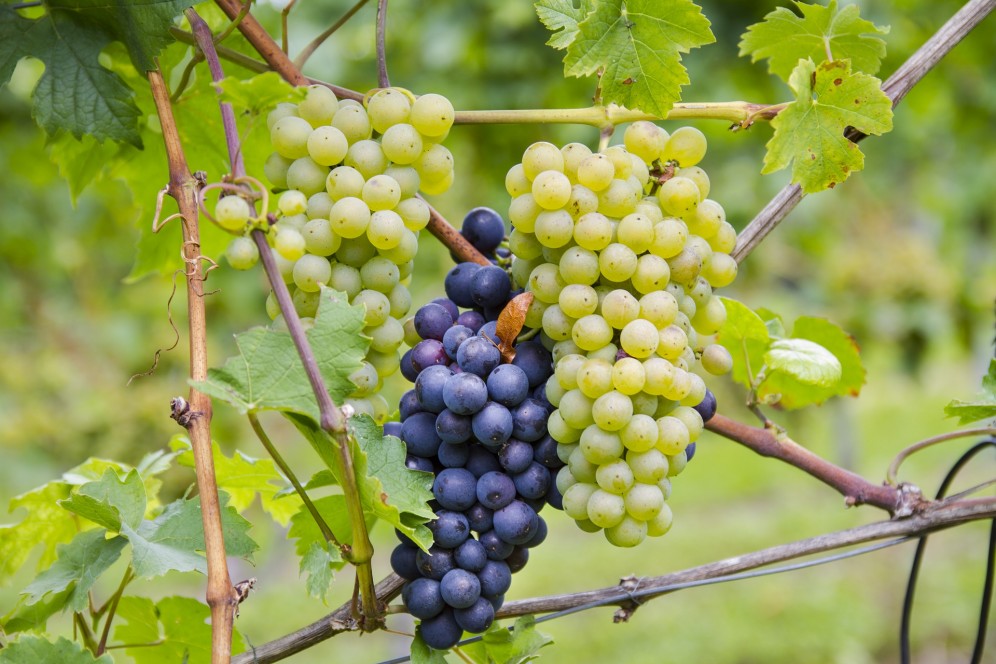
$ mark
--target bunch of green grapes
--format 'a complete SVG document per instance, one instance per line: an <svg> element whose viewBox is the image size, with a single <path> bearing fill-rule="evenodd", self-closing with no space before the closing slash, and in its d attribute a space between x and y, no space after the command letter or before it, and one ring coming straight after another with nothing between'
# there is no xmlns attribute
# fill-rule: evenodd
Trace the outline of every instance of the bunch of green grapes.
<svg viewBox="0 0 996 664"><path fill-rule="evenodd" d="M619 546L635 546L647 536L662 536L672 525L672 513L667 504L673 478L687 463L686 449L703 430L703 419L697 408L708 392L700 373L724 373L732 367L729 353L709 340L725 322L726 308L713 291L734 281L738 265L730 255L737 239L721 205L708 197L711 185L706 172L696 165L706 153L706 139L696 128L684 127L670 135L652 122L635 122L625 130L624 144L596 153L578 142L559 148L545 141L531 145L506 177L506 189L513 198L508 213L514 228L509 239L514 280L535 294L525 325L540 328L555 361L555 372L546 385L546 398L557 408L548 423L565 466L556 477L565 510L586 531L604 530L608 541Z"/></svg>
<svg viewBox="0 0 996 664"><path fill-rule="evenodd" d="M386 401L377 393L384 378L399 370L398 349L404 338L403 320L413 303L408 290L420 231L429 223L430 209L416 193L443 194L453 184L453 156L442 143L454 121L454 106L441 95L429 94L415 98L410 92L392 87L377 91L363 104L350 100L338 100L328 87L313 85L299 104L281 103L266 118L274 151L265 164L264 173L277 190L284 189L278 200L279 215L269 234L274 254L285 282L291 287L295 308L307 326L317 311L320 288L325 285L348 294L351 303L362 303L366 307L365 333L372 341L363 367L350 377L357 387L348 403L382 421L390 413ZM248 268L258 259L246 238L237 238L229 248L228 257L234 267ZM242 199L232 196L221 198L215 215L223 226L233 217L242 217ZM277 326L283 322L272 292L267 301L267 311ZM239 207L237 215L221 206Z"/></svg>

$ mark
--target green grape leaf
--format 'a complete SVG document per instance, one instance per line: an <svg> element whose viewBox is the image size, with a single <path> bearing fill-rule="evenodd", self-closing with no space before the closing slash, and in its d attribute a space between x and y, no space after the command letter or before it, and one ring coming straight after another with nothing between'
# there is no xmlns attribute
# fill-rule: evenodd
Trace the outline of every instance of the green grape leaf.
<svg viewBox="0 0 996 664"><path fill-rule="evenodd" d="M959 417L959 425L996 417L996 359L991 359L987 373L982 379L982 392L976 400L969 402L958 400L952 400L945 408L945 416L950 417Z"/></svg>
<svg viewBox="0 0 996 664"><path fill-rule="evenodd" d="M84 135L78 139L68 132L61 132L48 141L49 155L58 168L61 176L68 183L72 204L75 206L80 195L87 187L101 176L108 163L119 151L119 146L109 141L101 142L90 135Z"/></svg>
<svg viewBox="0 0 996 664"><path fill-rule="evenodd" d="M23 635L19 639L0 650L0 664L46 664L50 663L67 664L114 664L110 654L105 654L97 658L82 646L63 637L59 637L55 642L49 641L39 636L29 635Z"/></svg>
<svg viewBox="0 0 996 664"><path fill-rule="evenodd" d="M750 388L751 384L751 376L755 376L764 363L764 355L772 341L764 320L756 313L738 301L723 297L721 299L727 311L727 318L717 337L717 341L729 351L733 359L732 378Z"/></svg>
<svg viewBox="0 0 996 664"><path fill-rule="evenodd" d="M334 543L313 542L302 558L300 564L300 574L307 574L306 585L307 592L312 596L321 599L324 603L334 578L334 571L340 569L346 564Z"/></svg>
<svg viewBox="0 0 996 664"><path fill-rule="evenodd" d="M824 347L808 340L791 338L793 339L779 339L772 342L764 357L765 363L770 371L776 371L788 374L804 384L827 388L840 380L843 369L838 359Z"/></svg>
<svg viewBox="0 0 996 664"><path fill-rule="evenodd" d="M145 494L145 517L150 518L156 514L161 506L157 496L163 482L156 477L170 467L175 454L164 450L158 450L146 455L135 468L141 476ZM63 474L62 479L69 484L76 487L100 480L110 469L119 477L127 475L132 469L129 465L115 461L90 456L86 461Z"/></svg>
<svg viewBox="0 0 996 664"><path fill-rule="evenodd" d="M538 650L554 642L552 638L536 629L535 618L531 615L518 617L513 628L504 628L496 622L482 635L481 641L461 647L474 661L484 664L520 664L538 658Z"/></svg>
<svg viewBox="0 0 996 664"><path fill-rule="evenodd" d="M119 532L123 522L134 529L142 522L146 509L146 498L145 487L138 471L132 470L122 480L115 470L108 468L100 480L84 484L69 498L60 502L64 508L105 528L112 532Z"/></svg>
<svg viewBox="0 0 996 664"><path fill-rule="evenodd" d="M232 104L237 114L246 111L251 115L260 115L282 102L300 102L306 95L304 87L296 87L287 82L276 72L266 72L247 79L228 76L218 84L221 90L221 99Z"/></svg>
<svg viewBox="0 0 996 664"><path fill-rule="evenodd" d="M351 417L349 423L350 431L349 442L360 499L365 512L384 520L407 535L418 545L426 550L432 543L432 534L423 524L435 517L427 502L432 498L431 489L432 477L430 473L412 470L405 466L405 452L403 443L391 436L384 437L380 428L366 415ZM285 413L286 417L296 426L340 483L344 472L335 440L311 419L294 413Z"/></svg>
<svg viewBox="0 0 996 664"><path fill-rule="evenodd" d="M448 664L444 655L444 651L440 651L433 649L426 644L421 635L420 626L416 630L415 638L411 641L410 654L412 664Z"/></svg>
<svg viewBox="0 0 996 664"><path fill-rule="evenodd" d="M578 26L578 34L570 44L564 59L565 75L577 77L589 76L601 70L600 87L604 102L617 104L664 118L680 96L681 87L689 82L687 71L681 63L681 53L687 53L692 49L715 41L709 22L691 0L600 0L589 15Z"/></svg>
<svg viewBox="0 0 996 664"><path fill-rule="evenodd" d="M164 598L155 603L149 598L134 596L121 597L116 615L120 620L115 622L114 641L133 646L124 649L126 655L143 664L209 664L211 660L211 643L210 610L208 606L192 598L173 596ZM237 653L245 650L244 640L237 630L233 630L232 651Z"/></svg>
<svg viewBox="0 0 996 664"><path fill-rule="evenodd" d="M200 499L196 498L189 500L178 500L166 506L162 514L153 521L144 521L136 530L123 523L121 533L132 543L132 566L139 577L152 578L170 571L199 571L206 574L206 561L201 553L204 549L204 537L202 521ZM223 534L227 554L249 559L258 546L246 533L252 525L237 513L234 508L227 506L228 495L220 492Z"/></svg>
<svg viewBox="0 0 996 664"><path fill-rule="evenodd" d="M353 539L352 527L347 510L344 496L338 494L314 499L313 503L325 522L330 528L338 541L345 543L351 543ZM324 544L325 540L323 535L308 509L302 505L300 509L292 518L287 537L295 540L295 550L299 556L305 556L315 543ZM368 515L367 526L372 525L373 521L372 515Z"/></svg>
<svg viewBox="0 0 996 664"><path fill-rule="evenodd" d="M216 480L219 489L228 493L230 498L229 504L240 513L247 509L258 494L264 510L283 526L287 525L293 514L297 512L303 503L293 490L284 496L279 495L288 484L287 480L279 473L272 459L256 459L236 450L230 458L222 452L217 442L212 441L212 448ZM181 465L194 468L194 458L189 439L185 436L177 436L171 442L171 447L180 453L178 461Z"/></svg>
<svg viewBox="0 0 996 664"><path fill-rule="evenodd" d="M88 607L88 594L97 578L119 558L126 541L121 537L106 538L107 532L102 529L95 529L78 534L69 544L58 545L58 558L52 566L43 572L25 588L24 592L30 605L43 599L48 593L60 593L73 585L73 589L66 597L66 605L72 612L81 612Z"/></svg>
<svg viewBox="0 0 996 664"><path fill-rule="evenodd" d="M553 34L546 44L558 50L567 49L579 34L578 24L582 22L592 9L593 0L581 0L578 7L574 7L574 0L539 0L535 5L535 9L540 20Z"/></svg>
<svg viewBox="0 0 996 664"><path fill-rule="evenodd" d="M10 513L22 507L28 513L19 523L0 525L0 584L6 585L17 571L24 565L36 547L43 546L37 565L38 570L48 568L57 558L57 545L71 541L80 530L73 515L62 508L57 502L70 496L71 486L65 482L56 480L11 499L9 506Z"/></svg>
<svg viewBox="0 0 996 664"><path fill-rule="evenodd" d="M869 135L880 135L892 129L892 102L883 92L879 79L860 73L852 73L849 60L825 62L817 66L810 60L800 60L789 78L789 85L796 94L796 100L785 107L772 121L774 135L768 143L762 173L771 173L792 165L792 183L800 183L805 193L816 193L846 180L850 174L863 168L864 157L857 145L844 136L848 126Z"/></svg>
<svg viewBox="0 0 996 664"><path fill-rule="evenodd" d="M741 56L751 55L752 63L767 58L770 72L787 81L799 60L811 59L815 62L849 59L856 71L874 74L878 71L886 51L886 43L876 35L889 33L888 26L880 27L862 18L857 5L848 5L839 11L837 0L831 0L826 7L796 1L801 17L788 8L780 7L765 16L763 21L749 26L739 45Z"/></svg>
<svg viewBox="0 0 996 664"><path fill-rule="evenodd" d="M271 410L295 412L319 421L320 415L313 391L289 333L259 327L235 336L240 356L228 359L222 368L208 370L208 380L190 383L210 396L225 401L243 413ZM360 367L370 341L362 334L364 314L362 306L350 306L345 294L323 288L319 307L314 326L306 333L327 388L334 401L340 402L355 389L348 376Z"/></svg>
<svg viewBox="0 0 996 664"><path fill-rule="evenodd" d="M7 615L0 619L1 631L10 634L26 631L45 631L48 619L56 613L61 611L66 604L70 595L75 591L75 587L70 587L62 591L49 595L46 599L30 604L26 602L26 598L22 595L20 601Z"/></svg>

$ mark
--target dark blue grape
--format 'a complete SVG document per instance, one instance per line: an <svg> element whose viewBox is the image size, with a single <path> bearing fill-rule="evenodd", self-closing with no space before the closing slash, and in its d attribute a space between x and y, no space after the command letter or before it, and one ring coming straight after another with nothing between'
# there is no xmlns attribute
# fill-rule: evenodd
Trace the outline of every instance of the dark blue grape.
<svg viewBox="0 0 996 664"><path fill-rule="evenodd" d="M544 384L552 372L552 355L540 343L531 341L526 343L519 344L516 348L516 355L512 362L513 366L517 366L525 372L529 382L530 387L535 388Z"/></svg>
<svg viewBox="0 0 996 664"><path fill-rule="evenodd" d="M480 533L493 529L493 511L485 507L479 503L475 503L472 507L465 511L470 526L473 531Z"/></svg>
<svg viewBox="0 0 996 664"><path fill-rule="evenodd" d="M537 515L542 511L546 504L545 498L533 499L526 498L520 496L520 500L533 510Z"/></svg>
<svg viewBox="0 0 996 664"><path fill-rule="evenodd" d="M472 427L474 435L482 444L496 451L503 444L511 438L514 428L513 417L510 411L500 404L489 401L472 419Z"/></svg>
<svg viewBox="0 0 996 664"><path fill-rule="evenodd" d="M494 608L496 613L504 604L505 595L501 594L494 597L487 598L488 600Z"/></svg>
<svg viewBox="0 0 996 664"><path fill-rule="evenodd" d="M695 456L696 448L696 442L692 442L687 446L685 450L686 456L686 462L691 460Z"/></svg>
<svg viewBox="0 0 996 664"><path fill-rule="evenodd" d="M533 399L542 405L546 409L548 413L552 413L555 409L546 397L545 384L535 387L529 397Z"/></svg>
<svg viewBox="0 0 996 664"><path fill-rule="evenodd" d="M431 366L448 364L449 360L441 341L434 339L425 339L417 344L412 350L411 359L412 365L419 373Z"/></svg>
<svg viewBox="0 0 996 664"><path fill-rule="evenodd" d="M558 442L550 436L546 435L532 446L533 455L533 459L537 462L552 470L557 470L564 466L557 453Z"/></svg>
<svg viewBox="0 0 996 664"><path fill-rule="evenodd" d="M452 375L446 382L443 388L443 400L448 409L459 415L472 415L480 411L488 401L488 389L484 380L479 376L473 373L464 372Z"/></svg>
<svg viewBox="0 0 996 664"><path fill-rule="evenodd" d="M443 600L450 606L454 608L466 608L474 604L480 596L481 590L481 584L476 574L457 568L448 572L440 582L440 590Z"/></svg>
<svg viewBox="0 0 996 664"><path fill-rule="evenodd" d="M400 419L403 421L416 412L422 412L422 408L414 389L412 389L405 392L402 396L399 402L399 407Z"/></svg>
<svg viewBox="0 0 996 664"><path fill-rule="evenodd" d="M469 308L475 306L472 296L472 285L474 276L483 267L476 263L463 262L450 269L444 281L444 287L447 297L460 307Z"/></svg>
<svg viewBox="0 0 996 664"><path fill-rule="evenodd" d="M470 446L465 444L454 444L443 442L438 448L437 455L440 465L447 468L460 468L464 467L469 457L470 451Z"/></svg>
<svg viewBox="0 0 996 664"><path fill-rule="evenodd" d="M443 397L443 389L446 382L453 374L452 370L445 366L431 366L420 373L415 382L414 391L423 410L430 413L438 414L446 407Z"/></svg>
<svg viewBox="0 0 996 664"><path fill-rule="evenodd" d="M538 527L539 517L534 509L521 500L514 500L508 505L494 512L494 532L503 540L511 544L522 544L530 540Z"/></svg>
<svg viewBox="0 0 996 664"><path fill-rule="evenodd" d="M479 478L489 471L500 471L501 467L495 455L486 449L477 445L472 445L469 457L465 467L469 471L477 478Z"/></svg>
<svg viewBox="0 0 996 664"><path fill-rule="evenodd" d="M516 497L516 487L511 477L504 473L492 471L478 479L476 491L478 502L488 508L495 510L501 509L513 501Z"/></svg>
<svg viewBox="0 0 996 664"><path fill-rule="evenodd" d="M412 470L415 470L427 472L434 472L435 468L432 460L427 458L413 455L408 455L406 458L406 467Z"/></svg>
<svg viewBox="0 0 996 664"><path fill-rule="evenodd" d="M459 568L472 572L477 572L484 568L487 561L487 554L483 545L473 538L469 538L457 547L454 552L454 559Z"/></svg>
<svg viewBox="0 0 996 664"><path fill-rule="evenodd" d="M532 445L514 438L511 438L506 444L502 446L499 452L498 457L499 462L504 470L510 474L516 474L524 471L533 462L534 456L534 449Z"/></svg>
<svg viewBox="0 0 996 664"><path fill-rule="evenodd" d="M421 457L430 457L435 456L441 441L435 429L435 417L432 413L422 412L413 415L406 419L402 426L402 439L405 443L409 454Z"/></svg>
<svg viewBox="0 0 996 664"><path fill-rule="evenodd" d="M708 422L715 414L717 409L717 401L715 396L710 389L707 389L705 396L701 402L693 407L698 411L704 422Z"/></svg>
<svg viewBox="0 0 996 664"><path fill-rule="evenodd" d="M404 378L410 382L414 382L418 375L418 371L412 362L412 355L413 349L408 349L402 356L400 360L400 369Z"/></svg>
<svg viewBox="0 0 996 664"><path fill-rule="evenodd" d="M445 351L451 360L456 360L457 355L457 351L461 343L468 338L474 336L474 332L471 328L461 324L457 324L449 328L444 334L442 339Z"/></svg>
<svg viewBox="0 0 996 664"><path fill-rule="evenodd" d="M511 289L511 282L508 273L501 267L492 265L482 267L474 276L472 282L472 298L477 305L486 309L493 308L501 308L507 303Z"/></svg>
<svg viewBox="0 0 996 664"><path fill-rule="evenodd" d="M563 497L556 485L556 482L552 482L545 497L545 502L555 509L559 510L563 510Z"/></svg>
<svg viewBox="0 0 996 664"><path fill-rule="evenodd" d="M512 433L515 437L527 442L537 441L547 434L546 425L548 417L548 412L542 404L532 399L527 399L512 410L513 424L513 429Z"/></svg>
<svg viewBox="0 0 996 664"><path fill-rule="evenodd" d="M402 599L408 611L413 617L424 620L433 618L441 613L446 606L440 591L440 582L427 578L418 578L406 584L402 590Z"/></svg>
<svg viewBox="0 0 996 664"><path fill-rule="evenodd" d="M448 298L442 297L432 299L430 303L441 305L450 313L452 319L455 321L459 315L459 310L456 304Z"/></svg>
<svg viewBox="0 0 996 664"><path fill-rule="evenodd" d="M488 597L492 597L504 594L510 588L511 582L511 572L507 563L501 560L489 560L481 571L477 574L480 585L482 596Z"/></svg>
<svg viewBox="0 0 996 664"><path fill-rule="evenodd" d="M470 534L470 530L467 518L462 513L445 510L441 510L436 513L436 519L426 524L432 533L436 544L444 548L453 549L466 541Z"/></svg>
<svg viewBox="0 0 996 664"><path fill-rule="evenodd" d="M391 554L390 563L393 571L404 579L412 580L422 577L416 563L416 555L419 549L400 544L394 548Z"/></svg>
<svg viewBox="0 0 996 664"><path fill-rule="evenodd" d="M422 339L433 339L442 341L444 333L453 325L454 318L444 306L434 303L430 303L419 308L414 317L415 330Z"/></svg>
<svg viewBox="0 0 996 664"><path fill-rule="evenodd" d="M483 378L487 377L489 373L499 365L501 360L500 352L494 342L478 335L465 340L459 347L457 353L457 362L464 372L469 372Z"/></svg>
<svg viewBox="0 0 996 664"><path fill-rule="evenodd" d="M385 422L383 426L383 434L386 436L392 436L400 438L401 432L401 423L392 421L390 422Z"/></svg>
<svg viewBox="0 0 996 664"><path fill-rule="evenodd" d="M486 255L492 254L499 246L505 237L505 225L503 219L495 210L485 207L477 207L468 212L464 218L460 233L480 252Z"/></svg>
<svg viewBox="0 0 996 664"><path fill-rule="evenodd" d="M525 548L534 548L543 542L547 538L548 532L548 528L544 519L539 518L539 526L533 537L521 546Z"/></svg>
<svg viewBox="0 0 996 664"><path fill-rule="evenodd" d="M437 475L433 485L433 493L436 499L443 508L456 511L463 511L470 507L477 501L476 494L477 479L472 473L463 468L446 468Z"/></svg>
<svg viewBox="0 0 996 664"><path fill-rule="evenodd" d="M472 421L469 416L457 414L448 409L445 409L436 416L435 425L436 431L443 443L458 444L463 443L470 439L472 432Z"/></svg>
<svg viewBox="0 0 996 664"><path fill-rule="evenodd" d="M456 564L454 560L452 551L433 544L427 552L418 549L416 556L416 563L421 574L425 577L439 581L450 571L456 568Z"/></svg>
<svg viewBox="0 0 996 664"><path fill-rule="evenodd" d="M472 330L475 335L486 321L481 313L473 310L461 313L456 320L456 324L464 326Z"/></svg>
<svg viewBox="0 0 996 664"><path fill-rule="evenodd" d="M457 622L466 632L475 633L482 633L488 630L494 621L495 615L495 609L488 598L479 597L477 601L469 607L462 609L456 609L453 611L454 617Z"/></svg>
<svg viewBox="0 0 996 664"><path fill-rule="evenodd" d="M428 620L422 620L418 630L424 642L431 648L438 650L447 650L458 643L463 633L462 627L456 622L452 609L447 607L438 615Z"/></svg>
<svg viewBox="0 0 996 664"><path fill-rule="evenodd" d="M522 546L516 546L513 552L505 561L508 565L510 570L513 574L524 568L528 561L529 555L529 550Z"/></svg>
<svg viewBox="0 0 996 664"><path fill-rule="evenodd" d="M478 539L485 549L489 560L502 560L512 553L514 546L500 538L494 530L488 530L480 534Z"/></svg>
<svg viewBox="0 0 996 664"><path fill-rule="evenodd" d="M551 474L549 469L541 464L534 461L530 465L525 471L512 477L516 490L520 496L526 499L538 500L544 498L551 482Z"/></svg>
<svg viewBox="0 0 996 664"><path fill-rule="evenodd" d="M527 376L521 368L511 364L498 365L488 376L487 381L488 394L492 400L510 408L522 403L529 393L529 384Z"/></svg>
<svg viewBox="0 0 996 664"><path fill-rule="evenodd" d="M485 338L493 342L497 342L497 316L491 317L485 316L488 322L481 326L477 333L477 336Z"/></svg>

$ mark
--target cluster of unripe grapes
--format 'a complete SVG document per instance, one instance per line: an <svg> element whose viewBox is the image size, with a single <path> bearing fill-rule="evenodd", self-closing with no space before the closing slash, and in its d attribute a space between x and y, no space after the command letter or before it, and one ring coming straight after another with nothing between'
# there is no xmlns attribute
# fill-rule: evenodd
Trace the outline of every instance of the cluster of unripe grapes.
<svg viewBox="0 0 996 664"><path fill-rule="evenodd" d="M378 392L384 378L398 371L399 348L405 337L402 322L413 304L408 286L418 245L418 234L430 221L430 208L416 193L444 193L453 182L453 157L441 143L453 123L454 111L449 101L436 93L415 97L401 88L380 89L362 104L351 100L338 100L328 87L309 86L301 103L280 103L266 118L274 151L263 170L275 189L284 189L277 202L278 216L268 233L275 258L284 281L292 287L294 307L307 327L316 313L322 285L346 293L351 303L365 305L365 334L372 340L363 367L350 377L356 388L347 403L383 422L391 410ZM225 229L245 231L251 210L240 196L224 196L215 209L215 218ZM238 237L231 244L226 256L234 268L249 269L258 259L257 247L249 237ZM267 311L279 326L281 315L272 292L267 301Z"/></svg>
<svg viewBox="0 0 996 664"><path fill-rule="evenodd" d="M730 255L737 237L720 204L709 198L709 176L697 165L707 151L705 138L696 128L684 127L670 135L651 122L635 122L626 129L623 144L595 153L578 142L560 148L548 143L534 143L506 176L506 189L513 198L508 213L514 228L509 239L514 280L535 295L524 324L541 329L555 361L555 372L546 385L546 397L556 408L547 425L565 465L556 478L565 511L586 531L604 530L608 541L619 546L635 546L647 536L661 536L671 528L672 515L666 501L671 491L670 479L687 464L689 446L698 437L716 405L699 372L724 373L732 367L729 352L708 340L724 323L727 311L712 290L732 283L738 266Z"/></svg>

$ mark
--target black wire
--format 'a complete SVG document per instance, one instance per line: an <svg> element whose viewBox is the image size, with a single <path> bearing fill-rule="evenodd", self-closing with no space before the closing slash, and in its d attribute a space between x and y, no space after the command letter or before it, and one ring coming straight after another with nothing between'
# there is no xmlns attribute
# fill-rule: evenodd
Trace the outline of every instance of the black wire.
<svg viewBox="0 0 996 664"><path fill-rule="evenodd" d="M979 664L984 651L986 630L991 606L996 558L996 519L992 519L987 556L986 573L980 610L979 623L971 663ZM923 534L919 539L912 563L904 598L900 630L900 646L901 664L909 664L911 660L910 643L910 625L916 587L928 536ZM989 447L996 447L996 439L988 439L977 444L964 453L950 469L943 480L935 498L939 500L944 498L951 484L964 466L981 451Z"/></svg>

